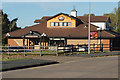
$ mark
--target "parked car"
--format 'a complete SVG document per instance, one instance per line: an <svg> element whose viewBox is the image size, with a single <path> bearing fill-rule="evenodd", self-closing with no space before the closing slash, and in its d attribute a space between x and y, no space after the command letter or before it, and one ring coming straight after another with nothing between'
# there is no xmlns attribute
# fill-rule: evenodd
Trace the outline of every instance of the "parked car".
<svg viewBox="0 0 120 80"><path fill-rule="evenodd" d="M78 51L85 51L85 48L79 47L78 46Z"/></svg>
<svg viewBox="0 0 120 80"><path fill-rule="evenodd" d="M25 52L23 51L27 52L30 52L30 50L24 50L24 47L14 46L8 48L7 49L6 47L5 52L9 52L7 51L12 52Z"/></svg>
<svg viewBox="0 0 120 80"><path fill-rule="evenodd" d="M78 46L78 51L87 51L87 46Z"/></svg>
<svg viewBox="0 0 120 80"><path fill-rule="evenodd" d="M71 51L71 47L66 47L64 48L66 52L67 52Z"/></svg>

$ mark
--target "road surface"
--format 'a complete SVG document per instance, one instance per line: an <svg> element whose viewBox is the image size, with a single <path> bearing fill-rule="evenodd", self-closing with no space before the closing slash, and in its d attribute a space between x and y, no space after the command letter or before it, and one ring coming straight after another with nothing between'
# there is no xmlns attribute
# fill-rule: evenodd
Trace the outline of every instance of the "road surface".
<svg viewBox="0 0 120 80"><path fill-rule="evenodd" d="M58 64L55 64L46 66L42 66L30 68L25 69L15 70L11 71L3 72L2 76L4 77L2 78L118 78L118 56L110 56L108 57L101 57L91 58L75 57L68 57L70 58L62 57L58 57L58 59L62 60L62 62ZM51 61L52 60L57 59L57 57L51 57ZM50 58L50 57L48 58L49 60ZM44 58L43 56L42 58Z"/></svg>

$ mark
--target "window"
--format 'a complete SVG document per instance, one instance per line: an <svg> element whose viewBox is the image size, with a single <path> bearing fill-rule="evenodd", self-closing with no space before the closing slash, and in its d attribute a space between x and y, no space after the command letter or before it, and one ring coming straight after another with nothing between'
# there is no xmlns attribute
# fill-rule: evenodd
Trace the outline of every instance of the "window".
<svg viewBox="0 0 120 80"><path fill-rule="evenodd" d="M71 22L68 22L68 26L71 26Z"/></svg>
<svg viewBox="0 0 120 80"><path fill-rule="evenodd" d="M63 23L61 22L59 22L59 26L63 26Z"/></svg>
<svg viewBox="0 0 120 80"><path fill-rule="evenodd" d="M57 22L55 22L55 26L59 26L59 23Z"/></svg>
<svg viewBox="0 0 120 80"><path fill-rule="evenodd" d="M52 22L51 21L50 26L54 26L54 22Z"/></svg>
<svg viewBox="0 0 120 80"><path fill-rule="evenodd" d="M63 46L65 44L64 41L65 40L51 40L50 43L51 46Z"/></svg>
<svg viewBox="0 0 120 80"><path fill-rule="evenodd" d="M50 26L72 26L71 22L50 22Z"/></svg>
<svg viewBox="0 0 120 80"><path fill-rule="evenodd" d="M64 26L67 26L67 22L64 22Z"/></svg>

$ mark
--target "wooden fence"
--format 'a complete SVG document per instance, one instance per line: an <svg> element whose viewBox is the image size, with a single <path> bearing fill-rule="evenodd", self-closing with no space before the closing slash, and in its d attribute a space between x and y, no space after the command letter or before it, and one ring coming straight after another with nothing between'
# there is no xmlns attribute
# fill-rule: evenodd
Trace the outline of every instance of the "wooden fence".
<svg viewBox="0 0 120 80"><path fill-rule="evenodd" d="M27 54L39 54L41 56L44 54L55 54L57 57L59 53L66 53L71 52L69 53L76 52L87 52L88 50L88 45L86 44L82 45L73 45L59 46L11 46L13 47L9 46L0 46L0 52L3 54L8 54L6 55L10 56L10 54L24 54L25 57ZM95 44L91 44L90 47L91 51L95 52L96 51L101 51L102 52L106 50L112 51L112 46L108 44L100 44L102 45Z"/></svg>

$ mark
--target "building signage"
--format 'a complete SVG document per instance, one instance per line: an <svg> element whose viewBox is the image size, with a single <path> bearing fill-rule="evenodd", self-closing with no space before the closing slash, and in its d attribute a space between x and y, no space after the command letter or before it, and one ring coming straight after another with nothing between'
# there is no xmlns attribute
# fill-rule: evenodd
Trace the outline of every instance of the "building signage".
<svg viewBox="0 0 120 80"><path fill-rule="evenodd" d="M90 32L90 38L97 38L97 32Z"/></svg>
<svg viewBox="0 0 120 80"><path fill-rule="evenodd" d="M66 40L63 38L50 38L50 40Z"/></svg>
<svg viewBox="0 0 120 80"><path fill-rule="evenodd" d="M64 19L64 17L62 16L57 18L61 21L65 20Z"/></svg>
<svg viewBox="0 0 120 80"><path fill-rule="evenodd" d="M33 38L37 38L39 36L24 36L26 37Z"/></svg>

